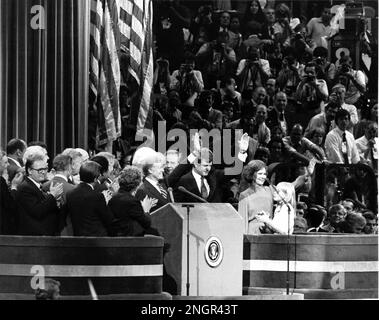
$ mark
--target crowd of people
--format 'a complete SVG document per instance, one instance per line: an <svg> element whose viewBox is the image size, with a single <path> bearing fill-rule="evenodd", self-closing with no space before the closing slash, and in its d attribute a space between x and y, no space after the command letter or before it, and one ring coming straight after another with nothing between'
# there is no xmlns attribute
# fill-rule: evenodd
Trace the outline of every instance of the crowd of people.
<svg viewBox="0 0 379 320"><path fill-rule="evenodd" d="M167 130L180 129L193 141L188 146L188 157L169 145L164 154L141 146L134 139L135 129L131 124L128 79L124 78L120 100L123 119L122 153L99 152L91 156L83 149L67 148L50 160L44 142L26 143L19 139L12 139L0 154L1 194L1 234L100 236L138 236L146 234L159 234L151 225L150 213L170 202L197 202L201 201L231 203L243 218L246 234L316 232L377 234L377 189L361 183L371 174L377 185L378 108L376 98L369 95L369 87L378 85L369 82L370 76L357 67L349 55L343 55L334 63L329 60L328 42L337 31L331 24L333 16L329 6L324 7L319 17L293 17L287 4L268 1L263 9L260 1L246 2L246 11L218 10L210 5L199 5L192 14L185 2L167 1L156 9L154 24L155 51L153 125L156 141L160 139L158 127L163 121ZM227 174L228 164L214 162L215 145L204 146L200 134L190 135L190 129L219 131L223 140L223 130L242 130L243 136L235 140L235 158L242 170L234 174ZM316 203L311 191L315 184L314 170L318 163L355 165L363 167L345 171L343 191L331 195L326 203ZM283 172L275 172L276 164L290 164L296 166L295 174L285 180L279 179ZM179 187L183 187L192 194L182 192Z"/></svg>

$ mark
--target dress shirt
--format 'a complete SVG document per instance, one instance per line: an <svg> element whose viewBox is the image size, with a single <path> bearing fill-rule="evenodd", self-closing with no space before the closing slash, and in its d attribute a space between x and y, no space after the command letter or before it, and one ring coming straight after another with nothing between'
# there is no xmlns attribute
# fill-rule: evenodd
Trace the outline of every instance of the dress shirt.
<svg viewBox="0 0 379 320"><path fill-rule="evenodd" d="M349 164L357 164L360 160L358 150L356 146L354 136L348 131L343 131L336 127L327 134L325 142L325 147L327 159L333 163L344 163L344 157L342 151L343 133L347 134L346 135L347 147L347 153Z"/></svg>
<svg viewBox="0 0 379 320"><path fill-rule="evenodd" d="M201 195L201 180L202 176L200 175L193 169L192 172L193 177L194 177L200 193ZM208 183L206 179L206 177L204 177L204 184L207 190L209 196L210 190L210 188Z"/></svg>

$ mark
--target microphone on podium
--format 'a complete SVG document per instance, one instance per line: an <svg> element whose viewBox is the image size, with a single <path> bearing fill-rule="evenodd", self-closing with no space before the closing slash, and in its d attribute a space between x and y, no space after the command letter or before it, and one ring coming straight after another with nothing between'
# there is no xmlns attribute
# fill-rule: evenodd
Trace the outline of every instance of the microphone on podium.
<svg viewBox="0 0 379 320"><path fill-rule="evenodd" d="M172 203L176 203L175 202L173 194L173 189L170 187L167 188L167 189L170 199Z"/></svg>
<svg viewBox="0 0 379 320"><path fill-rule="evenodd" d="M189 191L185 188L183 186L179 186L178 189L179 190L184 193L188 194L189 195L193 198L199 201L205 203L209 203L206 200Z"/></svg>

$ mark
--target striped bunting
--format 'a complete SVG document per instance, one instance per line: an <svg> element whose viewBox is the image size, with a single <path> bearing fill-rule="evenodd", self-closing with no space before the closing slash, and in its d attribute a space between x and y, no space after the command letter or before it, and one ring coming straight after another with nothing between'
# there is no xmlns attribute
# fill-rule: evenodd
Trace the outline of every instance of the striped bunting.
<svg viewBox="0 0 379 320"><path fill-rule="evenodd" d="M138 277L163 276L163 265L159 264L160 265L44 265L43 268L45 277ZM23 264L0 264L0 275L5 276L34 276L31 272L33 265Z"/></svg>
<svg viewBox="0 0 379 320"><path fill-rule="evenodd" d="M290 271L293 272L378 272L378 261L290 261ZM243 260L243 271L266 271L283 272L287 271L287 260Z"/></svg>

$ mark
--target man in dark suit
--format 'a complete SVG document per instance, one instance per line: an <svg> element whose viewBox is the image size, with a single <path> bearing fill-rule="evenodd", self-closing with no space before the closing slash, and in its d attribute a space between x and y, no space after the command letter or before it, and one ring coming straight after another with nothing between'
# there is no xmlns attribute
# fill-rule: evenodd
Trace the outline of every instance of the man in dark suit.
<svg viewBox="0 0 379 320"><path fill-rule="evenodd" d="M212 130L214 128L222 130L223 116L222 112L213 108L213 103L214 103L212 91L208 90L200 92L199 100L198 111L192 111L189 116L189 120L191 128L200 128L198 129L204 128L208 130Z"/></svg>
<svg viewBox="0 0 379 320"><path fill-rule="evenodd" d="M17 172L19 172L23 171L23 156L25 152L27 146L25 142L23 140L19 139L12 139L8 142L7 146L7 150L6 150L8 158L9 165L7 169L9 182L11 182Z"/></svg>
<svg viewBox="0 0 379 320"><path fill-rule="evenodd" d="M200 143L195 141L199 138L195 137L194 145L195 149L193 153L189 156L189 162L192 162L193 167L191 172L189 172L180 178L177 187L182 186L190 192L202 198L208 202L219 203L224 202L223 195L223 187L226 181L241 173L242 172L237 172L233 175L227 175L226 170L228 169L216 170L212 168L213 160L213 154L209 149L200 147ZM246 160L249 141L249 137L247 133L245 133L239 142L239 153L235 160L240 163L240 167L242 171L242 162ZM200 202L200 201L179 190L175 190L175 200L178 202Z"/></svg>
<svg viewBox="0 0 379 320"><path fill-rule="evenodd" d="M272 130L276 127L279 126L282 130L285 136L289 134L290 130L288 122L287 109L287 95L283 92L279 92L275 94L274 104L274 108L272 109L268 112L268 116L266 122L267 126Z"/></svg>
<svg viewBox="0 0 379 320"><path fill-rule="evenodd" d="M112 225L114 221L113 215L107 206L107 204L111 196L109 191L97 192L94 190L94 186L100 174L100 165L93 161L88 161L83 163L79 173L81 182L76 188L68 192L66 196L66 204L65 208L67 215L71 217L74 236L90 236L99 237L112 235Z"/></svg>
<svg viewBox="0 0 379 320"><path fill-rule="evenodd" d="M51 185L55 185L61 183L63 187L63 192L61 200L62 207L66 202L66 197L67 193L75 188L75 185L71 184L68 179L72 176L72 158L68 155L59 154L55 157L53 161L53 167L55 171L55 176L50 181L43 183L43 189L46 193L49 190ZM63 230L61 235L66 236L72 236L73 234L71 219L68 217L67 221L64 221L65 228Z"/></svg>
<svg viewBox="0 0 379 320"><path fill-rule="evenodd" d="M13 235L17 234L18 220L18 210L17 205L15 199L15 193L18 186L23 180L23 173L19 173L13 178L10 191L7 182L2 175L6 170L9 165L7 156L4 152L0 150L0 234L7 235Z"/></svg>
<svg viewBox="0 0 379 320"><path fill-rule="evenodd" d="M63 193L63 184L51 185L48 193L43 191L41 183L46 180L46 175L48 171L48 165L45 157L41 155L36 155L28 158L25 165L26 177L24 181L19 186L16 193L16 200L19 206L19 213L20 219L19 224L19 234L24 235L45 236L50 236L59 235L62 224L62 215L57 204Z"/></svg>

